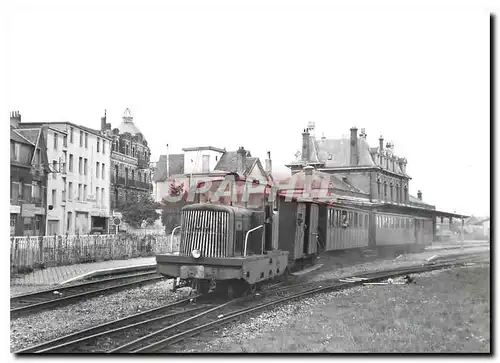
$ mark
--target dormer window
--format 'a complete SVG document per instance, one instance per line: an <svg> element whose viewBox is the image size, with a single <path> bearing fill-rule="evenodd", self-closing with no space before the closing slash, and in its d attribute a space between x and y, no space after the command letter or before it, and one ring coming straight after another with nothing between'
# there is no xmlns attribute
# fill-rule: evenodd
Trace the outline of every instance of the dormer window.
<svg viewBox="0 0 500 363"><path fill-rule="evenodd" d="M332 154L328 154L328 160L332 160Z"/></svg>

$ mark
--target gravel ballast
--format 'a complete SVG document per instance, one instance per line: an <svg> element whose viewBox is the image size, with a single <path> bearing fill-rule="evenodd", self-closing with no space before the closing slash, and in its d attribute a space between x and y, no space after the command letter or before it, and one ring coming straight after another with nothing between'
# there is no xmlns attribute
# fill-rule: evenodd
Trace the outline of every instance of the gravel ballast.
<svg viewBox="0 0 500 363"><path fill-rule="evenodd" d="M74 332L121 318L136 313L155 308L186 297L190 289L179 289L175 293L171 291L171 280L164 280L156 283L118 292L107 295L103 295L70 305L58 308L54 310L42 312L11 320L11 351L15 351Z"/></svg>

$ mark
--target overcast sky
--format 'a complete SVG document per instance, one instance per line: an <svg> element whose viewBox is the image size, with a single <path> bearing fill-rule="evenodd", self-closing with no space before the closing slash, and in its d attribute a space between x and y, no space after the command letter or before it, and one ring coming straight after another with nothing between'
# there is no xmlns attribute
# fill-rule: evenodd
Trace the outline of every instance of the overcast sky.
<svg viewBox="0 0 500 363"><path fill-rule="evenodd" d="M295 152L301 148L301 132L309 120L316 123L316 135L333 138L348 134L351 127L365 128L370 146L377 146L379 134L395 144L395 153L408 159L407 171L412 177L409 191L414 195L422 189L424 200L442 210L489 215L490 182L489 103L489 12L478 6L463 5L458 9L424 7L408 8L374 6L360 10L347 1L333 5L316 4L274 2L269 5L234 5L204 6L190 2L91 2L73 4L21 2L10 10L7 25L7 104L11 110L20 110L24 121L69 121L98 129L105 108L113 127L119 125L124 108L131 108L136 124L148 140L154 161L170 147L170 153L180 152L183 147L209 145L234 150L242 145L264 161L267 150L271 150L274 170L286 171L284 164L294 159Z"/></svg>

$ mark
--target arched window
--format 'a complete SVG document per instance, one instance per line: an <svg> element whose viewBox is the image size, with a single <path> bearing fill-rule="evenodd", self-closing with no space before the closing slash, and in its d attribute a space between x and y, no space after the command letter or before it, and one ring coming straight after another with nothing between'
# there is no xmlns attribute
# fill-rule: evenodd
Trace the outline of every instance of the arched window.
<svg viewBox="0 0 500 363"><path fill-rule="evenodd" d="M129 148L128 144L125 144L125 154L128 155L129 153Z"/></svg>
<svg viewBox="0 0 500 363"><path fill-rule="evenodd" d="M132 170L131 173L131 180L134 181L135 180L134 177L134 170Z"/></svg>
<svg viewBox="0 0 500 363"><path fill-rule="evenodd" d="M141 179L141 173L142 172L138 171L138 180L140 183Z"/></svg>
<svg viewBox="0 0 500 363"><path fill-rule="evenodd" d="M146 175L147 177L146 173L144 173L143 178L143 182L146 183Z"/></svg>
<svg viewBox="0 0 500 363"><path fill-rule="evenodd" d="M387 182L384 181L384 197L387 197Z"/></svg>
<svg viewBox="0 0 500 363"><path fill-rule="evenodd" d="M392 202L394 198L393 197L393 185L394 184L390 183L390 198Z"/></svg>
<svg viewBox="0 0 500 363"><path fill-rule="evenodd" d="M377 179L377 196L380 197L381 195L381 183L380 179Z"/></svg>
<svg viewBox="0 0 500 363"><path fill-rule="evenodd" d="M115 164L115 177L118 178L119 172L119 168L117 164Z"/></svg>
<svg viewBox="0 0 500 363"><path fill-rule="evenodd" d="M132 156L135 157L136 153L135 147L132 147Z"/></svg>

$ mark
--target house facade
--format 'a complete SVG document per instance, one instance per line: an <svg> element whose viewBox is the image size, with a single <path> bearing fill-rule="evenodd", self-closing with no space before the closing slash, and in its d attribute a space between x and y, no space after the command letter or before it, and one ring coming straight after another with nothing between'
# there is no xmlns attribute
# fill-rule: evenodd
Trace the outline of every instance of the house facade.
<svg viewBox="0 0 500 363"><path fill-rule="evenodd" d="M410 196L409 185L411 178L406 171L407 159L396 155L393 144L388 142L384 145L384 136L379 136L379 145L371 148L366 139L367 135L364 128L359 134L356 127L351 128L349 136L333 139L328 139L324 136L318 139L314 134L315 124L311 123L303 130L301 151L296 154L297 159L286 165L293 174L302 171L305 166L310 165L318 171L335 175L346 183L367 194L369 201L396 205L414 206L429 209L435 209L435 207L424 202L420 190L417 197Z"/></svg>
<svg viewBox="0 0 500 363"><path fill-rule="evenodd" d="M47 209L46 191L47 187L47 177L49 169L45 151L45 143L43 127L34 127L26 129L20 129L21 117L20 112L11 112L10 119L10 236L39 236L45 234L45 228Z"/></svg>
<svg viewBox="0 0 500 363"><path fill-rule="evenodd" d="M183 185L183 190L186 192L191 188L197 185L198 182L206 182L212 180L218 180L230 173L238 173L248 178L249 177L264 182L268 182L272 180L271 173L271 166L270 151L264 168L259 158L251 156L251 153L242 147L235 151L229 151L211 146L205 146L201 147L194 147L184 148L182 154L161 155L156 165L154 179L154 197L157 202L161 202L166 197L170 194L170 189L172 185L178 186Z"/></svg>
<svg viewBox="0 0 500 363"><path fill-rule="evenodd" d="M110 139L99 131L69 122L43 122L46 145L45 153L51 170L47 180L47 199L48 205L46 235L65 235L99 233L107 233L110 214L109 196L110 192ZM28 128L40 123L23 123L22 128Z"/></svg>
<svg viewBox="0 0 500 363"><path fill-rule="evenodd" d="M111 129L111 123L106 123L107 119L106 115L101 118L101 132L105 134L110 140L111 163L110 186L110 201L111 209L116 212L120 212L120 205L127 201L151 195L152 189L151 178L152 172L150 164L150 157L151 153L146 139L135 124L130 109L127 108L123 114L122 121L116 128Z"/></svg>

